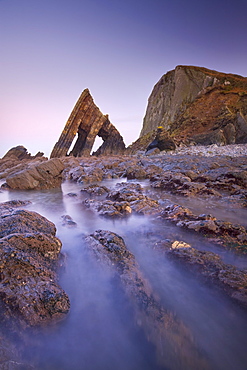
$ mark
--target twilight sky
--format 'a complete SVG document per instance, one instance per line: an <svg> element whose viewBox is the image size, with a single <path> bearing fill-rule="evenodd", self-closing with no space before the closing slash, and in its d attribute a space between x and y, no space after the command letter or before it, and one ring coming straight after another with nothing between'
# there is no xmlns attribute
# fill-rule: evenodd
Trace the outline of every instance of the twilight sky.
<svg viewBox="0 0 247 370"><path fill-rule="evenodd" d="M96 104L104 114L109 114L110 120L120 132L127 145L136 140L140 132L148 98L154 85L163 74L179 65L194 65L247 76L247 0L89 0L0 0L0 38L1 42L0 77L0 158L12 147L23 144L33 155L42 150L48 157L59 136L79 96L85 88L89 88Z"/></svg>

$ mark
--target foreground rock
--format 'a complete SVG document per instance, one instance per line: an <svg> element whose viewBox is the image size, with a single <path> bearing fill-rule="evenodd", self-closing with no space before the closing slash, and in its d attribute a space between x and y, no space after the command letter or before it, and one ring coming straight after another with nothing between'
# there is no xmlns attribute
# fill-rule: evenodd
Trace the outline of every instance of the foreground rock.
<svg viewBox="0 0 247 370"><path fill-rule="evenodd" d="M236 267L224 263L218 255L214 253L206 251L200 251L183 242L177 241L172 242L162 242L155 244L157 245L166 252L169 257L180 261L185 264L191 269L209 281L214 283L223 289L225 293L244 307L247 308L247 271L237 269Z"/></svg>
<svg viewBox="0 0 247 370"><path fill-rule="evenodd" d="M58 284L58 278L56 272L59 262L61 246L60 240L55 237L56 229L54 224L35 212L19 209L19 207L27 203L13 201L0 204L0 256L1 260L0 271L1 280L0 289L0 297L4 305L4 312L2 312L5 320L14 320L17 324L23 328L44 325L64 319L69 310L70 305L68 297Z"/></svg>
<svg viewBox="0 0 247 370"><path fill-rule="evenodd" d="M189 331L173 314L165 310L155 298L147 281L143 276L135 259L133 254L129 252L125 245L124 240L119 236L109 231L99 230L84 238L86 244L97 260L101 262L104 267L110 269L115 272L120 279L121 285L134 308L136 323L140 325L148 339L156 347L157 359L161 366L166 366L168 363L170 369L174 369L185 368L183 369L196 368L205 369L209 368L207 363L203 360ZM177 350L180 345L181 355L180 360L176 355Z"/></svg>
<svg viewBox="0 0 247 370"><path fill-rule="evenodd" d="M36 189L46 189L60 187L62 180L62 173L64 169L64 166L61 160L57 159L51 159L53 160L39 162L35 161L33 162L27 163L24 169L19 170L18 165L16 171L11 171L11 174L7 175L6 180L7 187L14 189L21 189L25 190Z"/></svg>

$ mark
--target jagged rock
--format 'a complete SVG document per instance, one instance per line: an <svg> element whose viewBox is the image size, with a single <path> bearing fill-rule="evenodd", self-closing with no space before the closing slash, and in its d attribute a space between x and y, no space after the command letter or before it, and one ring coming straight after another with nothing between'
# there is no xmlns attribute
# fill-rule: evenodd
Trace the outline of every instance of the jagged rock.
<svg viewBox="0 0 247 370"><path fill-rule="evenodd" d="M227 184L232 184L237 185L241 187L246 188L247 186L247 171L243 171L240 170L236 171L228 171L216 178L216 181L225 182L229 183Z"/></svg>
<svg viewBox="0 0 247 370"><path fill-rule="evenodd" d="M121 202L122 201L126 201L130 202L135 201L143 197L143 189L141 185L140 184L130 183L118 183L117 185L116 183L116 188L114 189L108 194L107 199L108 199Z"/></svg>
<svg viewBox="0 0 247 370"><path fill-rule="evenodd" d="M99 203L97 203L96 208L97 212L102 216L114 218L122 217L127 216L132 212L129 202L114 202L110 200L106 200L106 201Z"/></svg>
<svg viewBox="0 0 247 370"><path fill-rule="evenodd" d="M208 183L204 184L201 182L202 178L197 176L194 177L194 180L198 179L198 183L194 181L191 181L191 178L180 173L175 174L171 172L168 172L161 175L155 175L150 178L151 182L151 186L155 188L159 188L164 190L169 191L174 194L182 195L187 197L193 195L193 196L198 195L213 195L218 197L222 197L220 193L213 189L213 183L211 188Z"/></svg>
<svg viewBox="0 0 247 370"><path fill-rule="evenodd" d="M227 149L227 147L208 147L207 150L212 156L204 156L199 149L199 155L181 154L176 155L167 153L152 157L140 156L131 156L95 157L93 156L80 158L68 157L61 158L66 168L63 172L63 179L77 181L84 184L89 183L93 183L107 179L128 177L126 179L149 179L153 188L159 188L169 192L187 197L192 196L199 196L224 197L227 192L228 196L234 195L240 199L246 199L246 156L231 156L227 155L219 156L213 156L219 149Z"/></svg>
<svg viewBox="0 0 247 370"><path fill-rule="evenodd" d="M47 158L43 157L44 156L40 157L25 159L19 159L12 155L9 157L7 157L3 159L0 159L0 179L4 179L8 176L20 171L25 170L28 166L35 165L35 166L39 164L40 163L47 161Z"/></svg>
<svg viewBox="0 0 247 370"><path fill-rule="evenodd" d="M83 167L81 166L75 166L77 167L68 168L67 166L67 171L65 171L65 179L66 179L74 181L78 181L81 177L85 175L85 171Z"/></svg>
<svg viewBox="0 0 247 370"><path fill-rule="evenodd" d="M122 183L116 185L116 190L114 190L108 194L107 199L109 199L121 202L128 202L130 206L132 211L137 214L144 215L151 215L158 214L161 209L158 202L143 194L143 189L140 184L128 183Z"/></svg>
<svg viewBox="0 0 247 370"><path fill-rule="evenodd" d="M54 224L40 215L35 212L29 211L22 209L16 208L18 209L12 209L13 205L9 206L12 208L6 207L6 203L1 203L0 207L1 217L0 222L1 226L0 233L0 238L7 236L13 233L27 233L31 232L34 233L38 231L47 234L55 235L56 229Z"/></svg>
<svg viewBox="0 0 247 370"><path fill-rule="evenodd" d="M227 74L206 69L206 68L190 66L177 66L175 69L165 74L156 84L148 100L148 104L139 140L155 130L160 126L167 130L176 142L181 143L181 142L207 145L215 143L221 145L247 142L247 78L231 74ZM132 144L133 149L136 144ZM138 149L144 149L139 146Z"/></svg>
<svg viewBox="0 0 247 370"><path fill-rule="evenodd" d="M81 189L81 192L84 193L95 196L100 196L109 193L110 191L107 187L98 185L99 184L93 184L91 185L90 185L85 188Z"/></svg>
<svg viewBox="0 0 247 370"><path fill-rule="evenodd" d="M206 237L217 243L246 253L247 233L246 229L242 226L237 224L233 224L229 222L218 220L213 216L211 215L202 214L198 216L196 215L189 209L180 205L174 204L169 204L161 213L161 217L162 217L175 223L177 227L181 227L201 233Z"/></svg>
<svg viewBox="0 0 247 370"><path fill-rule="evenodd" d="M1 259L0 272L1 279L0 290L0 297L4 305L4 312L1 313L7 318L13 318L23 328L30 326L37 326L63 319L69 311L69 298L58 284L58 279L55 271L58 266L59 257L60 257L61 244L60 240L55 237L56 230L55 225L39 214L25 210L17 209L19 203L7 202L0 205L0 255Z"/></svg>
<svg viewBox="0 0 247 370"><path fill-rule="evenodd" d="M134 212L141 215L157 215L161 210L158 201L152 199L146 196L143 196L143 198L137 200L130 203L131 207L133 211Z"/></svg>
<svg viewBox="0 0 247 370"><path fill-rule="evenodd" d="M208 280L215 283L219 286L233 299L245 307L247 307L247 271L237 269L236 267L229 264L225 264L218 255L212 252L205 251L201 251L191 247L189 244L181 241L174 241L173 243L169 242L159 242L159 248L164 250L169 257L180 261L189 266L191 271L192 267L194 271Z"/></svg>
<svg viewBox="0 0 247 370"><path fill-rule="evenodd" d="M6 183L9 188L14 189L46 189L58 187L61 185L62 179L62 173L64 169L64 165L60 159L51 159L51 160L40 162L31 162L27 164L26 168L20 171L15 172L11 174L6 177Z"/></svg>
<svg viewBox="0 0 247 370"><path fill-rule="evenodd" d="M7 214L9 212L9 208L14 208L27 206L27 205L31 204L31 201L27 200L10 200L12 201L7 201L3 203L0 203L0 208L2 216L3 215L6 209Z"/></svg>
<svg viewBox="0 0 247 370"><path fill-rule="evenodd" d="M85 237L85 242L89 250L102 265L102 267L107 268L116 273L120 280L121 285L133 307L137 324L141 326L148 339L155 347L159 365L165 368L169 365L169 369L189 368L193 367L202 369L206 369L208 364L203 359L195 344L192 336L187 327L172 313L165 309L155 297L148 282L143 276L133 254L127 248L122 237L112 232L103 230L97 230L92 234ZM182 345L180 359L176 355L179 345Z"/></svg>
<svg viewBox="0 0 247 370"><path fill-rule="evenodd" d="M130 206L130 203L126 201L121 201L121 202L109 200L108 199L101 201L94 201L96 200L89 198L91 199L86 199L83 203L87 208L91 208L101 216L102 216L110 218L120 218L125 217L131 214L132 210Z"/></svg>
<svg viewBox="0 0 247 370"><path fill-rule="evenodd" d="M99 201L90 198L85 200L84 203L85 206L94 210L102 216L114 218L125 217L131 214L132 212L143 215L146 214L151 215L158 214L161 210L158 201L154 200L143 194L143 190L140 184L128 183L121 183L116 185L115 189L105 192L106 199ZM94 189L94 186L91 187Z"/></svg>
<svg viewBox="0 0 247 370"><path fill-rule="evenodd" d="M104 154L108 155L113 154L122 154L125 150L125 145L122 137L114 126L110 122L107 115L103 115L95 104L91 95L88 89L85 89L79 98L72 112L58 141L55 145L50 156L52 158L65 156L67 155L75 135L78 134L76 142L70 153L68 153L76 157L90 155L96 136L100 136L104 142L95 154L97 155Z"/></svg>
<svg viewBox="0 0 247 370"><path fill-rule="evenodd" d="M31 156L31 154L27 152L27 149L23 146L20 145L20 146L15 147L10 149L4 156L2 159L5 159L11 157L15 157L20 160L27 159L32 159L36 158L41 157L45 154L41 152L38 152L35 156Z"/></svg>
<svg viewBox="0 0 247 370"><path fill-rule="evenodd" d="M105 200L99 202L92 200L84 202L87 207L95 209L100 215L108 217L123 217L128 215L133 212L142 215L146 214L151 215L158 214L161 210L158 201L152 199L142 193L142 188L140 184L126 183L116 184L116 189L109 192Z"/></svg>

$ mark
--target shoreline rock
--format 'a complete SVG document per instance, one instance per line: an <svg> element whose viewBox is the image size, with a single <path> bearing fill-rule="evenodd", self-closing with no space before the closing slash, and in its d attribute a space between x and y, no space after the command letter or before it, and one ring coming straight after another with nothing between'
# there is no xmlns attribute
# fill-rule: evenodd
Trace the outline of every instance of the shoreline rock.
<svg viewBox="0 0 247 370"><path fill-rule="evenodd" d="M61 247L61 242L55 235L56 229L54 224L35 212L19 209L22 202L6 202L0 204L0 225L1 229L0 238L0 252L1 258L0 273L1 277L0 292L0 296L5 306L4 316L9 319L13 319L23 328L43 325L58 321L66 317L70 306L68 297L58 284L58 278L56 272L59 262Z"/></svg>
<svg viewBox="0 0 247 370"><path fill-rule="evenodd" d="M62 173L64 169L63 163L58 159L52 159L50 160L41 162L41 163L34 162L27 165L27 168L20 171L15 172L11 174L6 177L6 182L7 186L11 189L21 189L25 190L36 189L44 189L55 188L61 186L62 180Z"/></svg>

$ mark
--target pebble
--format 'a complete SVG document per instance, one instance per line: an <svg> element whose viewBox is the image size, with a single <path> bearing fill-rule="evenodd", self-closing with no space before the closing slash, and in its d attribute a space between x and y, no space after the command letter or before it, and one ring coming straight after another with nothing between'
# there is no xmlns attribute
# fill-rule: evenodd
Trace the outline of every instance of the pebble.
<svg viewBox="0 0 247 370"><path fill-rule="evenodd" d="M166 152L164 151L159 154L162 155L167 155L165 154L174 155L194 155L210 157L217 156L223 156L238 157L247 155L247 144L235 144L223 146L219 146L215 144L211 144L213 145L203 146L196 146L184 147L180 147L173 151Z"/></svg>

